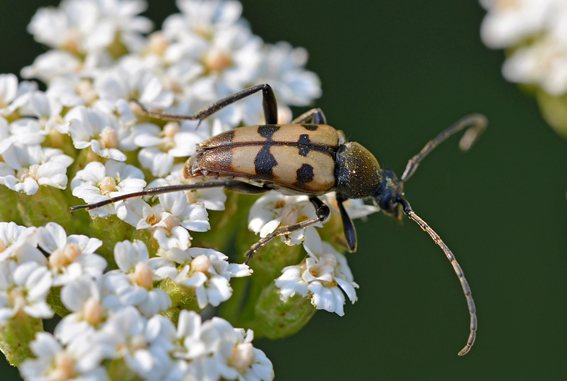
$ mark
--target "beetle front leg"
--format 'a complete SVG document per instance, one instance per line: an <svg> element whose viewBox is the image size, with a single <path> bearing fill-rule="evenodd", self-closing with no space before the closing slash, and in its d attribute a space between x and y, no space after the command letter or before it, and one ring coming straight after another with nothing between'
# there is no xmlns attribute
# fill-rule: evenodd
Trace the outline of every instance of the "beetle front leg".
<svg viewBox="0 0 567 381"><path fill-rule="evenodd" d="M346 240L347 246L347 250L350 252L355 252L357 248L357 241L356 230L352 220L348 214L343 204L346 199L339 195L336 196L338 206L342 220L344 232Z"/></svg>
<svg viewBox="0 0 567 381"><path fill-rule="evenodd" d="M300 222L296 224L282 227L279 228L269 235L265 237L252 246L249 251L245 255L247 258L244 264L248 264L251 259L256 252L274 238L292 233L299 230L304 229L315 224L324 221L330 214L330 208L316 196L311 196L310 200L316 208L316 212L317 218Z"/></svg>
<svg viewBox="0 0 567 381"><path fill-rule="evenodd" d="M138 100L131 100L140 106L143 112L148 115L158 119L173 121L196 120L200 121L205 119L216 112L240 100L256 93L262 89L263 103L263 107L266 124L277 124L278 115L277 114L277 102L273 90L269 84L263 84L251 87L230 95L202 109L191 115L181 115L165 112L159 112L150 110L146 108Z"/></svg>

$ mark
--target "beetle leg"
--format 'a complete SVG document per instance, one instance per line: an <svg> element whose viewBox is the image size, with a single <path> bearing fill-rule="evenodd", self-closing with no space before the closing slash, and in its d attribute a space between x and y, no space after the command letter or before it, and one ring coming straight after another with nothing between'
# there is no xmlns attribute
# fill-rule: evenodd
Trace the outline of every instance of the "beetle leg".
<svg viewBox="0 0 567 381"><path fill-rule="evenodd" d="M274 238L292 233L298 230L304 229L315 224L324 221L330 214L330 208L316 196L311 196L310 200L316 208L316 212L317 218L300 222L300 223L295 224L278 228L272 233L262 239L252 246L245 255L247 258L245 262L247 265L256 252Z"/></svg>
<svg viewBox="0 0 567 381"><path fill-rule="evenodd" d="M354 225L343 204L346 199L339 195L336 196L338 206L342 220L347 246L347 250L350 252L355 252L357 248L357 239L356 230Z"/></svg>
<svg viewBox="0 0 567 381"><path fill-rule="evenodd" d="M223 187L233 190L240 193L255 194L262 194L273 189L266 185L259 186L235 180L229 180L227 181L213 181L191 184L185 184L150 188L143 191L126 194L95 203L71 207L71 214L76 210L83 209L91 210L120 201L132 198L146 196L154 196L159 194L190 190L210 188Z"/></svg>
<svg viewBox="0 0 567 381"><path fill-rule="evenodd" d="M174 121L195 120L203 120L214 113L241 99L245 98L262 90L263 100L263 108L266 121L266 124L277 124L277 102L273 90L269 84L261 84L243 90L228 96L202 109L191 115L181 115L165 112L160 112L149 110L138 101L132 99L131 101L139 105L144 113L158 119Z"/></svg>
<svg viewBox="0 0 567 381"><path fill-rule="evenodd" d="M320 108L314 108L310 110L301 115L292 121L291 124L300 124L304 122L310 121L314 124L327 124L326 122L326 118L323 112Z"/></svg>

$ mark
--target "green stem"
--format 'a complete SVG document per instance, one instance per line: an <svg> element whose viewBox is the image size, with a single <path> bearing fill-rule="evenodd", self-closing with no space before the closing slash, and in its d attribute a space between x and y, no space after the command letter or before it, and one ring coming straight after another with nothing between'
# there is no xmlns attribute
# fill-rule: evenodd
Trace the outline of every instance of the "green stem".
<svg viewBox="0 0 567 381"><path fill-rule="evenodd" d="M24 314L18 314L0 326L0 349L4 354L9 362L13 366L18 366L26 359L33 357L29 344L34 339L37 332L43 331L43 323L41 319L36 319Z"/></svg>
<svg viewBox="0 0 567 381"><path fill-rule="evenodd" d="M19 225L23 225L23 221L18 210L17 205L17 193L4 186L0 186L0 199L2 200L2 204L0 206L0 221L7 222L14 222Z"/></svg>

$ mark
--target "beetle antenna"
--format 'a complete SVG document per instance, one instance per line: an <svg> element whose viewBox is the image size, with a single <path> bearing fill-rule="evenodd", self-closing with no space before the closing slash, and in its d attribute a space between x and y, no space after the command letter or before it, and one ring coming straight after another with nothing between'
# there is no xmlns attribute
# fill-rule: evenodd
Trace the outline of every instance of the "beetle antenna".
<svg viewBox="0 0 567 381"><path fill-rule="evenodd" d="M470 333L466 344L457 355L463 356L469 352L475 342L477 327L476 307L472 296L470 287L465 277L462 269L452 252L435 231L422 219L415 213L408 202L403 197L400 201L403 207L405 214L419 225L421 229L428 233L433 240L443 251L450 262L461 284L466 300L470 316Z"/></svg>
<svg viewBox="0 0 567 381"><path fill-rule="evenodd" d="M481 114L472 114L461 119L445 130L440 133L437 137L427 143L423 149L416 155L410 159L399 181L404 182L410 178L416 170L422 159L426 156L435 148L449 137L469 126L470 126L461 139L459 143L460 150L468 151L477 140L487 127L487 120L485 116Z"/></svg>

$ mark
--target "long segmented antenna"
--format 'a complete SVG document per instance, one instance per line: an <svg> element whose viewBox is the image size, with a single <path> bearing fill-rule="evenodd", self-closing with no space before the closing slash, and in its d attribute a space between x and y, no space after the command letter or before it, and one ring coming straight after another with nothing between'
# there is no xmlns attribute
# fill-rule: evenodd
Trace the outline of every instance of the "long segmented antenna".
<svg viewBox="0 0 567 381"><path fill-rule="evenodd" d="M449 137L467 127L470 126L461 139L459 143L460 150L466 151L470 149L487 127L487 120L485 116L480 114L472 114L461 119L451 126L442 132L435 138L427 143L423 149L416 155L410 159L400 179L401 182L404 182L410 178L416 170L422 159L426 156L435 148Z"/></svg>
<svg viewBox="0 0 567 381"><path fill-rule="evenodd" d="M457 355L463 356L469 352L475 341L477 329L477 324L476 309L469 284L466 279L463 271L452 252L435 231L422 219L414 212L409 203L405 199L401 199L400 201L407 216L421 227L421 229L428 233L433 240L443 251L453 267L456 274L460 282L466 299L470 317L470 333L466 344Z"/></svg>

